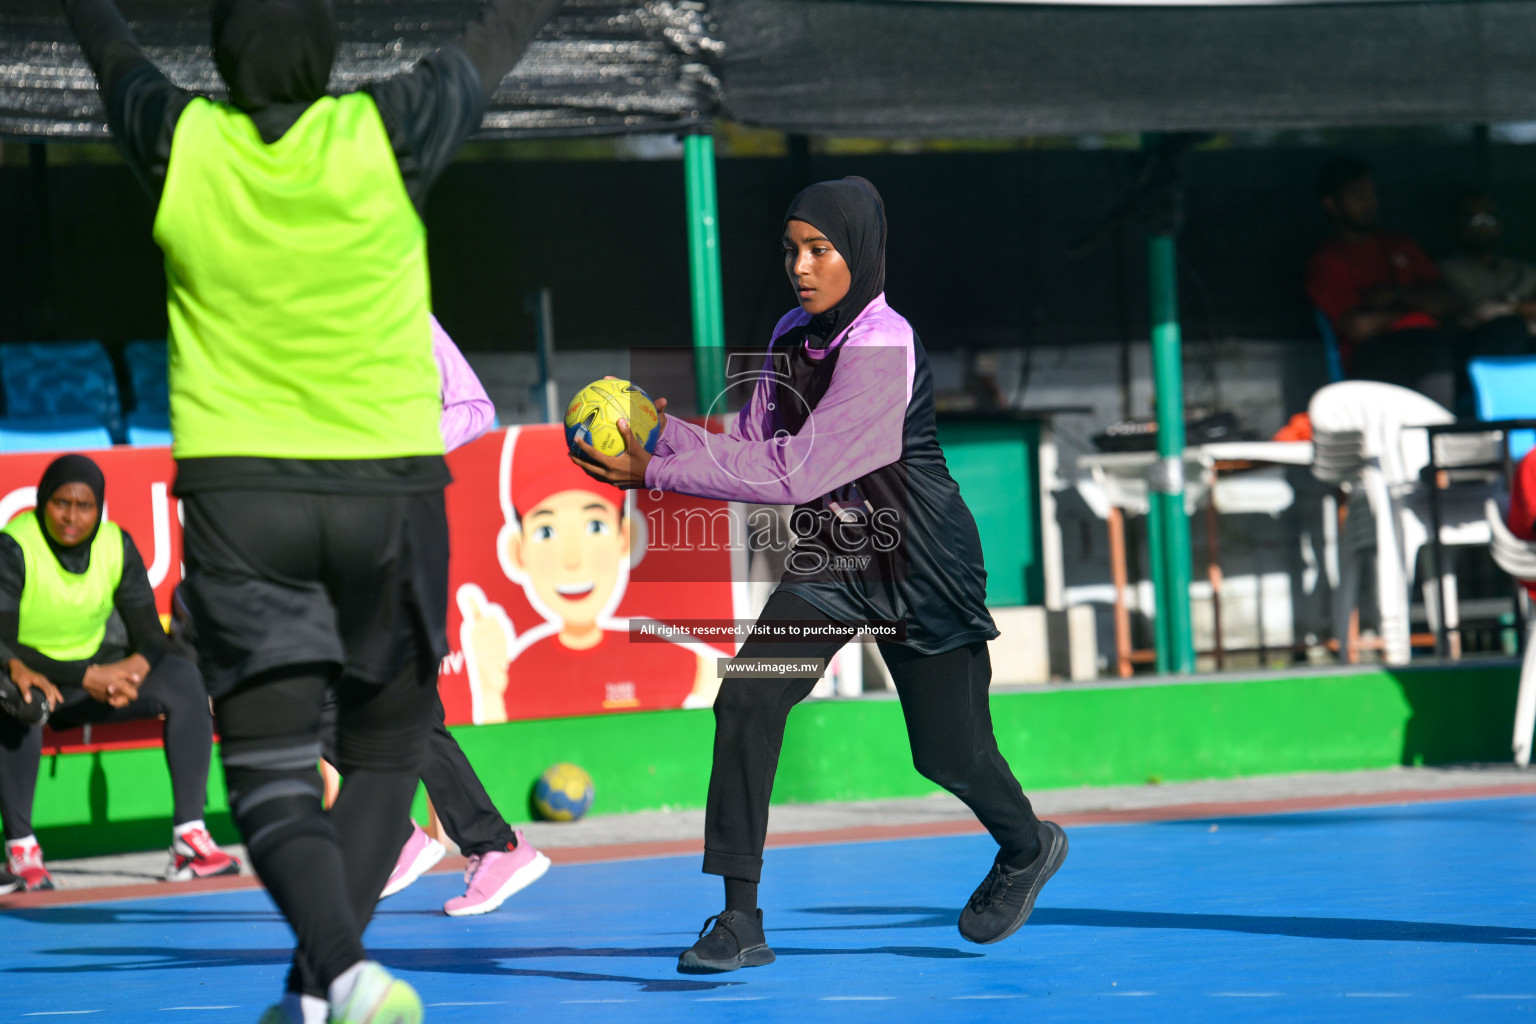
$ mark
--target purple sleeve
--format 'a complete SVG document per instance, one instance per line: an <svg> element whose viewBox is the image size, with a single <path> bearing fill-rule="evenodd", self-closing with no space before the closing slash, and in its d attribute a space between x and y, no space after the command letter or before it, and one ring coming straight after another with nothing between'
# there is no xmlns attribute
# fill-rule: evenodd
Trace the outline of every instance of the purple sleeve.
<svg viewBox="0 0 1536 1024"><path fill-rule="evenodd" d="M656 456L672 456L700 450L712 442L711 438L727 438L737 440L763 440L772 417L767 407L770 401L771 379L764 375L759 377L748 403L738 414L733 424L722 434L714 434L701 425L669 416L666 428L658 441L655 452Z"/></svg>
<svg viewBox="0 0 1536 1024"><path fill-rule="evenodd" d="M771 504L798 504L809 501L901 458L907 397L907 366L912 334L904 323L874 326L849 334L828 388L798 434L783 437L712 435L696 449L653 459L647 467L646 486L711 498ZM765 384L760 384L750 410L766 392Z"/></svg>
<svg viewBox="0 0 1536 1024"><path fill-rule="evenodd" d="M431 317L433 345L433 354L438 366L443 410L439 424L446 451L451 451L483 435L493 425L495 413L494 407L474 372L456 346L435 318Z"/></svg>

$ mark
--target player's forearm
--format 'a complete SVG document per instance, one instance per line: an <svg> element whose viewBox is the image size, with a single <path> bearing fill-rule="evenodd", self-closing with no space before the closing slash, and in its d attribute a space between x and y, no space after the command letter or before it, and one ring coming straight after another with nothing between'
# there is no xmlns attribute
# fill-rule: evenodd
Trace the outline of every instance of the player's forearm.
<svg viewBox="0 0 1536 1024"><path fill-rule="evenodd" d="M130 73L138 68L152 65L142 51L112 0L63 0L63 8L71 27L97 79L103 97L109 97L118 84Z"/></svg>
<svg viewBox="0 0 1536 1024"><path fill-rule="evenodd" d="M705 446L709 433L706 428L676 416L668 415L666 425L657 443L655 454L662 456L681 454L701 448Z"/></svg>
<svg viewBox="0 0 1536 1024"><path fill-rule="evenodd" d="M451 451L483 435L494 424L495 408L471 366L435 317L431 317L434 360L438 366L443 412L439 423L446 451Z"/></svg>
<svg viewBox="0 0 1536 1024"><path fill-rule="evenodd" d="M490 0L475 19L470 23L456 43L470 58L478 72L487 99L493 95L504 77L511 70L534 37L561 5L562 0Z"/></svg>
<svg viewBox="0 0 1536 1024"><path fill-rule="evenodd" d="M27 667L43 675L56 685L82 686L90 662L84 660L78 661L58 661L14 640L11 644L13 656Z"/></svg>
<svg viewBox="0 0 1536 1024"><path fill-rule="evenodd" d="M472 398L450 404L445 404L440 422L440 430L446 451L451 451L478 438L487 432L494 422L495 412L491 401L483 396Z"/></svg>
<svg viewBox="0 0 1536 1024"><path fill-rule="evenodd" d="M645 486L712 499L775 505L797 505L811 501L900 458L901 448L900 433L827 437L818 442L813 431L782 439L747 440L718 435L710 447L672 456L653 458L646 467Z"/></svg>

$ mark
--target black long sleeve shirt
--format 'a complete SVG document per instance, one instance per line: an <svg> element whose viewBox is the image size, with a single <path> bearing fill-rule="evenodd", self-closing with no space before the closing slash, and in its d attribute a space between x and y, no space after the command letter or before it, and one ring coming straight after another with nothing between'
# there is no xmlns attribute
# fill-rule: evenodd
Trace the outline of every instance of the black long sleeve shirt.
<svg viewBox="0 0 1536 1024"><path fill-rule="evenodd" d="M490 0L458 38L425 57L410 71L364 86L380 113L406 189L419 214L433 183L479 126L489 98L563 0ZM138 180L157 202L164 187L177 120L195 95L174 85L143 53L112 0L63 0L63 8L98 80L113 137ZM324 460L236 457L181 460L174 492L180 496L205 489L276 489L342 493L405 493L440 488L451 481L441 456L378 459ZM279 104L248 112L263 140L270 144L283 137L308 107L304 104Z"/></svg>
<svg viewBox="0 0 1536 1024"><path fill-rule="evenodd" d="M58 685L82 685L86 669L98 660L58 661L19 641L21 597L26 583L26 567L21 547L10 535L0 534L0 661L7 663L13 656ZM169 639L159 620L153 591L144 562L130 535L125 530L123 537L123 563L121 579L114 593L113 604L128 634L128 653L142 654L153 668L169 651ZM64 566L68 571L85 572L89 550L81 552L78 563Z"/></svg>

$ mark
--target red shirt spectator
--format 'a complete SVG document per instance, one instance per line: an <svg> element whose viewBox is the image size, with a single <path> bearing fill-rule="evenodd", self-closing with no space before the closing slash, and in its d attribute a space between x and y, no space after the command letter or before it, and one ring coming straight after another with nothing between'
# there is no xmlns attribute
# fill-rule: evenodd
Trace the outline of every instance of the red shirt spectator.
<svg viewBox="0 0 1536 1024"><path fill-rule="evenodd" d="M1443 276L1436 265L1412 238L1399 232L1376 230L1362 236L1338 236L1324 243L1313 255L1307 264L1305 286L1309 298L1332 322L1338 337L1341 357L1348 367L1353 343L1341 324L1343 315L1367 305L1367 296L1382 289L1402 291L1438 284ZM1407 311L1389 326L1389 331L1440 326L1431 315L1418 311Z"/></svg>

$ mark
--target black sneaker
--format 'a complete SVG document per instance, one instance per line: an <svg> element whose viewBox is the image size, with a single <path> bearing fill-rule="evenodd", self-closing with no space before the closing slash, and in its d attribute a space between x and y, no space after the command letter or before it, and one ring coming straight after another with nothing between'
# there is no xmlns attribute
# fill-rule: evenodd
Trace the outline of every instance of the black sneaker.
<svg viewBox="0 0 1536 1024"><path fill-rule="evenodd" d="M1029 917L1040 890L1061 866L1069 849L1065 831L1054 822L1042 821L1040 830L1041 852L1028 867L1011 871L996 862L960 914L958 925L961 935L968 940L980 944L996 943L1013 934Z"/></svg>
<svg viewBox="0 0 1536 1024"><path fill-rule="evenodd" d="M24 890L25 886L22 879L0 867L0 895L10 894L19 890Z"/></svg>
<svg viewBox="0 0 1536 1024"><path fill-rule="evenodd" d="M698 941L678 958L679 973L724 973L742 968L766 965L775 961L775 954L766 944L762 921L762 909L750 915L727 910L706 920Z"/></svg>

